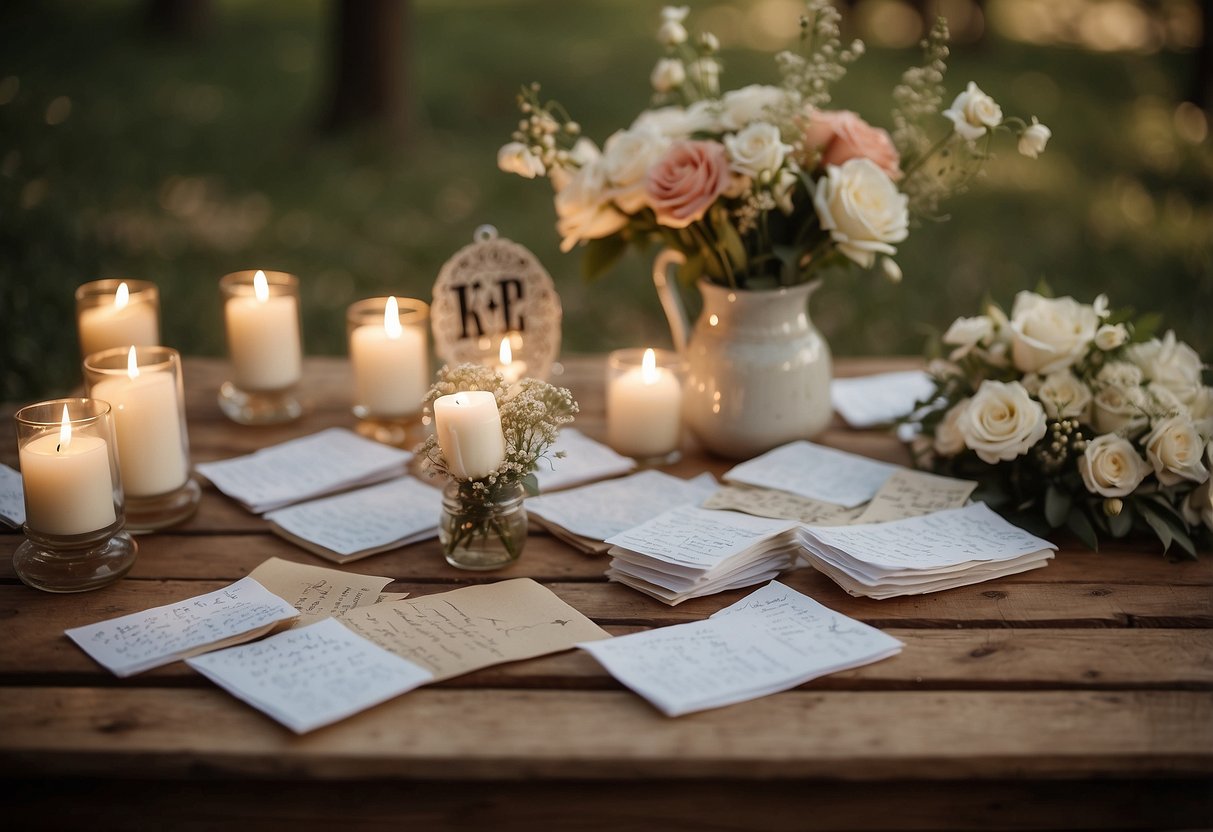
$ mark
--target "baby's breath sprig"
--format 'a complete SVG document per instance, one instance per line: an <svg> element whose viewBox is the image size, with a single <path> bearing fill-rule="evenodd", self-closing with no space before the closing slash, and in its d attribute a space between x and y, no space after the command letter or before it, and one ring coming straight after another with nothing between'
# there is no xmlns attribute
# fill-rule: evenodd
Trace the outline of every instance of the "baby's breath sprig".
<svg viewBox="0 0 1213 832"><path fill-rule="evenodd" d="M799 51L785 51L776 55L776 62L782 75L784 87L799 93L802 101L812 107L823 107L831 101L830 86L844 78L848 66L862 56L865 50L863 42L857 39L844 48L841 38L841 13L827 0L807 0L805 12L800 19Z"/></svg>

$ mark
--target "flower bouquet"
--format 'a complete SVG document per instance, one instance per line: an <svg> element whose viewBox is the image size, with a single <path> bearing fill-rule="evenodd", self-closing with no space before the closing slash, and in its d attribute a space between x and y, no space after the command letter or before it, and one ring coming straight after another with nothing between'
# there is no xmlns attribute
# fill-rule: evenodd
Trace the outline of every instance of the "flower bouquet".
<svg viewBox="0 0 1213 832"><path fill-rule="evenodd" d="M480 458L477 470L470 470L465 453L455 447L444 449L441 423L436 435L430 435L416 450L422 469L431 477L447 477L439 535L445 557L452 565L473 569L491 569L505 565L519 558L527 533L527 517L523 504L524 495L539 493L535 472L542 461L563 456L563 452L549 453L561 427L572 422L579 409L570 391L531 377L508 386L501 373L481 365L463 364L453 368L444 366L425 400L432 406L439 398L463 392L488 392L492 397L490 410L499 420L501 434L488 462Z"/></svg>
<svg viewBox="0 0 1213 832"><path fill-rule="evenodd" d="M1017 294L1009 316L992 304L983 315L955 320L941 339L951 353L930 363L936 394L912 419L923 427L918 462L937 471L980 481L977 498L1028 526L1066 527L1093 549L1101 536L1124 537L1135 529L1152 531L1168 551L1172 545L1194 558L1199 536L1208 544L1213 526L1213 496L1209 489L1213 460L1213 388L1203 385L1201 357L1169 330L1163 338L1150 337L1151 322L1110 313L1103 294L1091 304L1024 291Z"/></svg>

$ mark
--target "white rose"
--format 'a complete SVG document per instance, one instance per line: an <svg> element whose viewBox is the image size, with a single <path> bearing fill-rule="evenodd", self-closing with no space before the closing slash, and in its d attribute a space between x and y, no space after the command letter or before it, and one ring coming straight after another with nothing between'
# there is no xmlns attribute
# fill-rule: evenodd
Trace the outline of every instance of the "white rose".
<svg viewBox="0 0 1213 832"><path fill-rule="evenodd" d="M779 173L771 188L771 192L778 208L785 214L791 214L794 209L792 198L795 188L799 181L799 177L795 171L784 167Z"/></svg>
<svg viewBox="0 0 1213 832"><path fill-rule="evenodd" d="M555 206L558 217L557 229L562 238L560 247L563 252L569 252L578 242L609 236L625 226L629 219L611 204L606 188L606 182L601 160L597 160L573 173L567 183L555 196Z"/></svg>
<svg viewBox="0 0 1213 832"><path fill-rule="evenodd" d="M1160 483L1165 486L1173 485L1185 479L1202 484L1209 479L1209 471L1202 463L1205 447L1205 443L1191 422L1181 416L1174 416L1156 424L1144 441L1147 457Z"/></svg>
<svg viewBox="0 0 1213 832"><path fill-rule="evenodd" d="M1150 382L1145 389L1153 405L1150 409L1151 416L1155 419L1179 415L1188 418L1190 414L1188 407L1169 389L1163 386L1158 382Z"/></svg>
<svg viewBox="0 0 1213 832"><path fill-rule="evenodd" d="M1102 351L1111 351L1123 345L1128 339L1128 332L1123 324L1104 324L1099 327L1094 338L1095 345Z"/></svg>
<svg viewBox="0 0 1213 832"><path fill-rule="evenodd" d="M519 175L525 178L531 179L545 174L545 167L542 161L525 145L519 142L510 142L500 148L497 157L498 166L502 171Z"/></svg>
<svg viewBox="0 0 1213 832"><path fill-rule="evenodd" d="M952 457L962 452L966 447L965 440L958 427L959 422L964 415L970 403L970 399L966 398L954 405L945 415L936 428L934 436L934 451L944 457Z"/></svg>
<svg viewBox="0 0 1213 832"><path fill-rule="evenodd" d="M661 11L661 16L663 21L683 22L688 16L690 11L690 6L664 6Z"/></svg>
<svg viewBox="0 0 1213 832"><path fill-rule="evenodd" d="M1107 362L1096 375L1096 380L1102 385L1111 386L1125 389L1139 387L1144 380L1141 369L1132 363L1123 361L1115 362Z"/></svg>
<svg viewBox="0 0 1213 832"><path fill-rule="evenodd" d="M1035 160L1041 152L1043 152L1052 134L1050 128L1040 123L1034 115L1031 125L1027 126L1020 136L1018 143L1018 149L1019 153Z"/></svg>
<svg viewBox="0 0 1213 832"><path fill-rule="evenodd" d="M1069 367L1085 353L1094 338L1100 320L1092 306L1079 303L1070 297L1050 299L1031 292L1021 291L1016 297L1011 316L1012 354L1016 368L1023 372L1051 373Z"/></svg>
<svg viewBox="0 0 1213 832"><path fill-rule="evenodd" d="M882 258L882 270L887 278L891 283L898 284L902 281L904 276L901 268L895 261L888 257Z"/></svg>
<svg viewBox="0 0 1213 832"><path fill-rule="evenodd" d="M657 62L650 76L651 85L656 92L664 93L681 86L686 78L685 68L681 60L674 58L663 58Z"/></svg>
<svg viewBox="0 0 1213 832"><path fill-rule="evenodd" d="M610 195L623 211L630 214L640 210L647 204L645 180L650 165L662 157L671 144L671 140L652 127L644 128L618 131L608 138L604 144L602 160L602 170L611 189Z"/></svg>
<svg viewBox="0 0 1213 832"><path fill-rule="evenodd" d="M989 96L980 90L974 82L969 82L967 89L956 97L950 109L943 111L942 115L951 120L954 125L955 132L968 141L973 141L985 134L988 128L996 127L1002 123L1002 111L998 104Z"/></svg>
<svg viewBox="0 0 1213 832"><path fill-rule="evenodd" d="M721 63L715 59L707 57L701 57L691 63L688 69L688 74L700 87L705 94L715 96L719 88L719 77L721 69Z"/></svg>
<svg viewBox="0 0 1213 832"><path fill-rule="evenodd" d="M1021 377L1020 382L1032 397L1038 397L1038 394L1044 382L1044 378L1035 373L1028 373Z"/></svg>
<svg viewBox="0 0 1213 832"><path fill-rule="evenodd" d="M1128 358L1141 368L1146 381L1155 381L1172 391L1183 403L1189 403L1200 390L1203 365L1199 355L1187 344L1177 340L1173 331L1168 331L1162 340L1153 339L1145 343L1134 345L1128 349Z"/></svg>
<svg viewBox="0 0 1213 832"><path fill-rule="evenodd" d="M1093 426L1101 433L1115 433L1123 435L1135 435L1147 426L1148 418L1145 408L1145 393L1138 387L1127 387L1106 386L1097 392L1093 400Z"/></svg>
<svg viewBox="0 0 1213 832"><path fill-rule="evenodd" d="M1048 416L1052 419L1077 418L1085 421L1092 398L1091 389L1068 369L1047 375L1036 395L1041 401Z"/></svg>
<svg viewBox="0 0 1213 832"><path fill-rule="evenodd" d="M764 171L774 173L782 164L792 147L782 142L780 132L775 125L763 122L754 122L736 134L725 135L723 142L729 155L732 170L738 173L756 178Z"/></svg>
<svg viewBox="0 0 1213 832"><path fill-rule="evenodd" d="M1185 518L1189 524L1194 526L1202 521L1208 529L1213 530L1213 481L1206 481L1205 483L1193 491L1182 505L1183 513Z"/></svg>
<svg viewBox="0 0 1213 832"><path fill-rule="evenodd" d="M670 47L679 45L683 43L687 40L688 34L686 28L678 20L666 19L661 25L658 32L658 42L665 46Z"/></svg>
<svg viewBox="0 0 1213 832"><path fill-rule="evenodd" d="M778 121L781 112L795 106L799 100L798 94L779 87L760 85L751 85L727 92L721 99L721 124L724 129L736 131L755 121Z"/></svg>
<svg viewBox="0 0 1213 832"><path fill-rule="evenodd" d="M1189 408L1189 414L1195 426L1203 435L1208 436L1213 433L1213 387L1202 386L1193 398Z"/></svg>
<svg viewBox="0 0 1213 832"><path fill-rule="evenodd" d="M814 197L814 203L822 228L829 231L840 252L863 267L869 268L874 264L876 252L891 255L897 252L892 244L905 240L908 235L908 197L900 192L886 173L873 162L865 158L854 158L840 166L828 165L824 176L818 181Z"/></svg>
<svg viewBox="0 0 1213 832"><path fill-rule="evenodd" d="M1129 441L1115 434L1104 434L1089 442L1082 457L1078 461L1079 470L1088 491L1106 497L1122 497L1131 494L1150 472L1150 468Z"/></svg>
<svg viewBox="0 0 1213 832"><path fill-rule="evenodd" d="M957 427L966 445L988 464L1012 460L1027 453L1045 434L1047 421L1042 406L1032 398L1018 382L1004 383L985 379L971 400L965 412L958 420Z"/></svg>
<svg viewBox="0 0 1213 832"><path fill-rule="evenodd" d="M955 361L963 357L979 344L990 341L994 334L994 322L987 316L976 316L974 317L960 317L953 322L943 336L943 343L956 347L949 356L950 360Z"/></svg>
<svg viewBox="0 0 1213 832"><path fill-rule="evenodd" d="M716 126L717 118L711 108L712 102L700 101L688 109L676 106L671 106L643 111L631 125L630 130L650 129L655 130L670 139L680 139L689 137L693 133L699 131L712 132Z"/></svg>

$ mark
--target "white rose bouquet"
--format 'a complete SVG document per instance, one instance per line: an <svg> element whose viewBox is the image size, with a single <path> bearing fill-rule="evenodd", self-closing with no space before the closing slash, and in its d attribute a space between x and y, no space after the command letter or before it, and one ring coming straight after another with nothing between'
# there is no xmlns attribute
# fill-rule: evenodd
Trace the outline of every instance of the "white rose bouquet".
<svg viewBox="0 0 1213 832"><path fill-rule="evenodd" d="M751 85L721 93L719 41L709 32L692 39L685 26L687 7L665 7L657 37L665 51L652 72L653 105L599 146L580 134L580 128L557 103L540 101L538 84L523 89L518 101L523 116L511 141L498 151L500 168L527 178L546 176L552 181L562 251L585 245L584 272L592 277L608 269L628 247L657 241L686 255L680 276L688 283L701 278L733 288L771 288L808 282L830 266L872 268L877 265L894 281L902 275L893 258L917 218L937 216L941 200L963 189L987 159L994 135L1001 132L1018 136L1018 151L1035 159L1051 136L1046 125L1004 117L1000 106L972 82L945 110L944 76L948 54L946 23L941 19L924 42L925 63L907 71L893 93L892 133L872 125L852 111L830 108L830 87L864 51L863 42L841 43L838 11L826 0L810 0L800 20L799 48L775 55L783 79L780 86Z"/></svg>
<svg viewBox="0 0 1213 832"><path fill-rule="evenodd" d="M981 482L978 498L1029 526L1066 527L1094 549L1100 536L1124 537L1135 529L1154 532L1168 551L1172 545L1194 557L1199 539L1213 543L1213 496L1209 486L1213 459L1213 388L1203 384L1204 365L1193 349L1169 332L1162 338L1150 337L1155 322L1110 312L1103 294L1091 304L1024 291L1017 294L1009 316L992 304L983 315L956 320L941 338L949 352L930 363L936 393L911 419L924 431L916 443L920 465Z"/></svg>

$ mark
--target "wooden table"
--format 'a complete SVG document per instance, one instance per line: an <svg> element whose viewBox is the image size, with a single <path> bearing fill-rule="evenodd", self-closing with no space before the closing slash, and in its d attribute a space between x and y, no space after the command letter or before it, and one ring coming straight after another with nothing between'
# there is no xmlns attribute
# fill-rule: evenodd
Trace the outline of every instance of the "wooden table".
<svg viewBox="0 0 1213 832"><path fill-rule="evenodd" d="M302 739L221 691L180 663L121 681L100 668L65 638L62 630L203 593L241 577L270 555L305 562L321 561L267 532L264 522L208 488L197 516L179 529L139 538L140 556L129 578L101 591L64 597L40 593L17 582L8 557L0 558L0 763L8 828L308 829L364 829L380 823L400 829L675 829L1204 827L1213 822L1213 558L1172 564L1143 542L1091 552L1065 537L1058 558L1044 570L933 595L881 601L852 598L810 568L789 573L784 581L836 610L887 630L906 644L900 656L749 703L675 719L666 718L612 680L591 658L577 651L488 669L414 692ZM433 541L366 559L350 569L399 579L390 589L419 595L506 577L532 576L615 634L703 618L745 594L737 590L671 607L603 579L604 560L579 554L547 536L533 535L519 564L497 574L468 574L447 567ZM229 457L332 425L352 426L344 361L311 358L305 374L314 410L301 422L282 428L241 428L223 420L213 399L224 365L201 358L186 363L190 433L195 461ZM559 380L573 389L584 409L577 425L594 437L603 435L602 360L568 359ZM887 435L833 427L823 442L890 461L906 462L904 451ZM728 465L692 454L671 469L676 473L722 472ZM891 369L905 362L843 361L840 375ZM5 415L2 460L16 465L10 418ZM5 556L22 540L10 532L0 536Z"/></svg>

